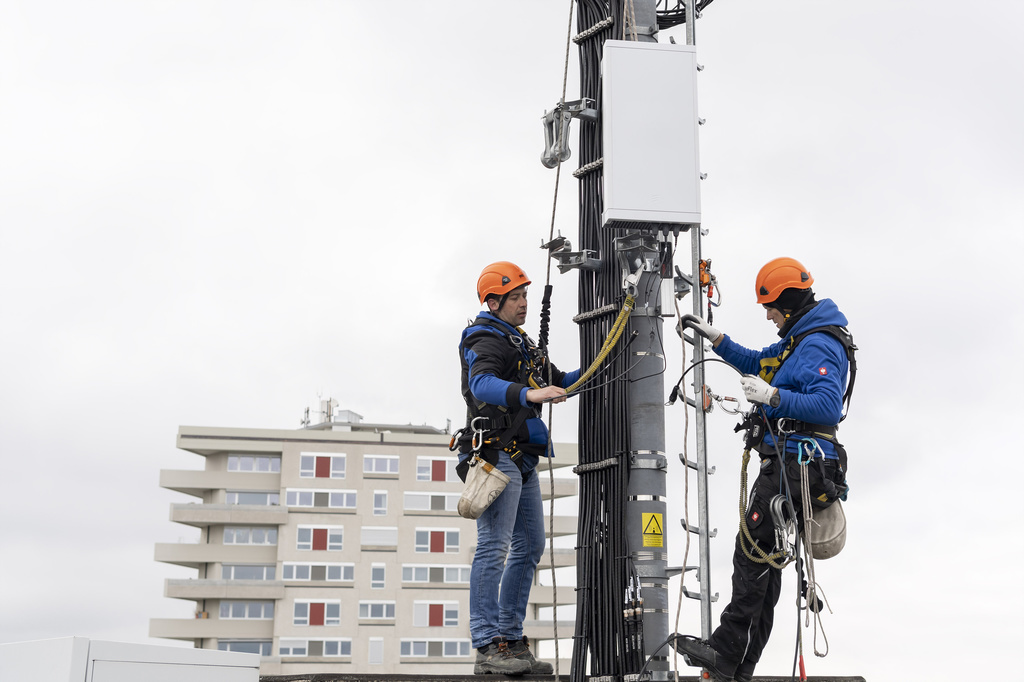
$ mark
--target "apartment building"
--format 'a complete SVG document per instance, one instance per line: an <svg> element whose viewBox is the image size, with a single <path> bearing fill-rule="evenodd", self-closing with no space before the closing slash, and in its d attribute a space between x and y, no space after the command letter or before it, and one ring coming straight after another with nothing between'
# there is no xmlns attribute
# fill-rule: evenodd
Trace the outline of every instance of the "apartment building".
<svg viewBox="0 0 1024 682"><path fill-rule="evenodd" d="M448 449L450 434L435 427L366 423L352 411L335 412L326 404L322 423L286 430L180 426L176 447L204 458L202 470L162 470L159 485L198 499L171 506L170 521L199 528L199 542L156 545L155 560L196 569L196 578L166 580L164 596L195 602L195 619L151 619L150 637L192 641L196 647L260 653L262 674L301 674L314 672L429 673L471 673L475 654L469 638L469 571L475 547L475 522L460 518L455 510L462 486L455 472L456 457ZM553 638L550 548L543 558L531 598L525 633L538 643ZM559 638L572 637L576 592L570 586L557 590ZM559 514L545 525L555 537L576 534L576 516ZM556 444L555 465L561 468L577 463L575 444ZM571 498L577 494L574 477L555 477L554 498ZM573 567L576 555L572 549L554 549L554 566ZM545 474L541 487L546 501L553 492ZM558 504L574 510L571 501Z"/></svg>

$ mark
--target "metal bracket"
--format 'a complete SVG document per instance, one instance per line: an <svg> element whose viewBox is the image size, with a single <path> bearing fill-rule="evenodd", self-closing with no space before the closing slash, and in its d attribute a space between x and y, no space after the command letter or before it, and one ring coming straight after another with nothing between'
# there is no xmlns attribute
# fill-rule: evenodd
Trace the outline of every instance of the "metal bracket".
<svg viewBox="0 0 1024 682"><path fill-rule="evenodd" d="M685 296L692 291L692 281L690 277L682 273L676 265L675 270L676 275L673 279L675 297L680 300Z"/></svg>
<svg viewBox="0 0 1024 682"><path fill-rule="evenodd" d="M550 257L556 260L559 272L563 274L572 269L577 269L592 271L598 271L602 263L596 255L596 251L592 250L572 251L571 241L559 234L557 238L549 242L541 244L541 248L548 251Z"/></svg>
<svg viewBox="0 0 1024 682"><path fill-rule="evenodd" d="M636 233L615 239L616 256L622 273L622 285L627 294L635 296L638 292L639 279L642 272L659 272L661 260L661 252L657 236L649 233Z"/></svg>
<svg viewBox="0 0 1024 682"><path fill-rule="evenodd" d="M546 111L542 119L545 138L545 149L541 156L542 164L548 168L555 168L561 162L567 161L571 155L569 147L569 128L571 120L576 117L592 122L596 122L598 117L597 110L589 106L594 101L588 98L584 98L579 100L557 104L552 110Z"/></svg>

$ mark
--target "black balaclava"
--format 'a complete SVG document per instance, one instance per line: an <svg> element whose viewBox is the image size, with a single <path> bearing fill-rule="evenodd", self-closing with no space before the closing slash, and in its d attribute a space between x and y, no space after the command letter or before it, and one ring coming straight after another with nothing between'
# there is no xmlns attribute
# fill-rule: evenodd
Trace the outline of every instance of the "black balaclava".
<svg viewBox="0 0 1024 682"><path fill-rule="evenodd" d="M781 311L792 311L787 317L785 322L778 332L779 338L786 338L796 322L817 305L812 289L787 288L780 294L776 300L768 305Z"/></svg>

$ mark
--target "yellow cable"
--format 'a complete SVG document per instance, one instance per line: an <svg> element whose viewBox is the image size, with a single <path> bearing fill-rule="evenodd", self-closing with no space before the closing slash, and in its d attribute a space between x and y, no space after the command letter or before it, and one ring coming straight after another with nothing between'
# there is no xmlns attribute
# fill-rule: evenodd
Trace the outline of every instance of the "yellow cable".
<svg viewBox="0 0 1024 682"><path fill-rule="evenodd" d="M601 349L591 364L575 383L566 389L566 394L570 394L584 383L599 367L616 344L627 326L629 315L635 304L634 296L627 296L622 308L603 344Z"/></svg>

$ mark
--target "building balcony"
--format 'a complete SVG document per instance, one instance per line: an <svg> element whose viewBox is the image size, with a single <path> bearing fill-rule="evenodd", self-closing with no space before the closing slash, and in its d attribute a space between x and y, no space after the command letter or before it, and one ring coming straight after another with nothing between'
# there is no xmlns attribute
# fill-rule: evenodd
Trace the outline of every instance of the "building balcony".
<svg viewBox="0 0 1024 682"><path fill-rule="evenodd" d="M554 548L554 562L555 568L567 567L576 565L576 550L569 548ZM551 569L551 551L549 547L543 553L538 566L539 570Z"/></svg>
<svg viewBox="0 0 1024 682"><path fill-rule="evenodd" d="M196 618L192 619L150 619L149 636L155 638L186 640L217 638L246 639L269 639L273 638L274 623L273 619L253 620Z"/></svg>
<svg viewBox="0 0 1024 682"><path fill-rule="evenodd" d="M559 499L578 495L577 482L576 478L554 478L555 499ZM551 499L551 485L550 480L545 476L541 476L540 485L542 499L547 500ZM538 474L542 473L538 470Z"/></svg>
<svg viewBox="0 0 1024 682"><path fill-rule="evenodd" d="M212 490L272 491L279 491L281 487L281 477L279 473L266 473L190 470L160 470L160 487L201 498L205 492Z"/></svg>
<svg viewBox="0 0 1024 682"><path fill-rule="evenodd" d="M171 504L171 521L200 528L215 525L284 525L289 517L287 507L276 506L215 504Z"/></svg>
<svg viewBox="0 0 1024 682"><path fill-rule="evenodd" d="M543 607L550 607L554 605L555 588L549 585L534 585L531 590L529 598L528 604L532 606ZM558 606L576 605L576 590L574 585L558 585L557 590Z"/></svg>
<svg viewBox="0 0 1024 682"><path fill-rule="evenodd" d="M577 534L578 530L578 516L555 515L553 524L549 523L549 516L545 513L544 522L544 526L546 537L558 537Z"/></svg>
<svg viewBox="0 0 1024 682"><path fill-rule="evenodd" d="M226 580L198 579L169 579L165 581L164 597L197 601L207 599L258 600L275 600L284 598L285 586L282 581Z"/></svg>
<svg viewBox="0 0 1024 682"><path fill-rule="evenodd" d="M158 543L155 547L155 561L197 569L204 564L219 563L273 564L277 559L277 546L252 546L199 543Z"/></svg>
<svg viewBox="0 0 1024 682"><path fill-rule="evenodd" d="M554 639L554 622L550 620L525 620L523 623L523 633L533 641L549 640ZM557 622L558 628L558 635L559 639L573 638L575 630L575 620L562 620Z"/></svg>

